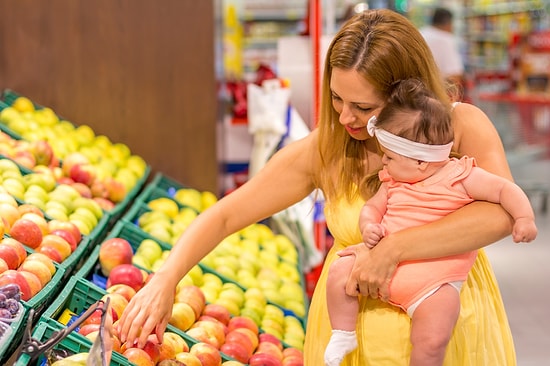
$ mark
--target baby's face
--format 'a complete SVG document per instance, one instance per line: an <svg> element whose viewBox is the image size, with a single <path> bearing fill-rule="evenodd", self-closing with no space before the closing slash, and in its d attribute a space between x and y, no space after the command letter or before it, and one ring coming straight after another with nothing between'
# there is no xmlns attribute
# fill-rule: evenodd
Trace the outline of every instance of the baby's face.
<svg viewBox="0 0 550 366"><path fill-rule="evenodd" d="M425 169L422 169L422 165L425 164L417 159L410 158L396 153L381 146L381 150L383 153L382 161L389 175L396 181L410 183L415 183L426 178Z"/></svg>

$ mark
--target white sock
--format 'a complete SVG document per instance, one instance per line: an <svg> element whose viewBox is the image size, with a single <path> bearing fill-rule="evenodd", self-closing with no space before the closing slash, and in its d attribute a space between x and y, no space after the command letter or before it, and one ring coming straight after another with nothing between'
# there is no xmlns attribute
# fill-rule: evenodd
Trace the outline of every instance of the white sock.
<svg viewBox="0 0 550 366"><path fill-rule="evenodd" d="M357 347L357 343L356 332L354 331L332 330L332 334L328 344L325 350L324 360L326 366L339 366L345 356L352 351Z"/></svg>

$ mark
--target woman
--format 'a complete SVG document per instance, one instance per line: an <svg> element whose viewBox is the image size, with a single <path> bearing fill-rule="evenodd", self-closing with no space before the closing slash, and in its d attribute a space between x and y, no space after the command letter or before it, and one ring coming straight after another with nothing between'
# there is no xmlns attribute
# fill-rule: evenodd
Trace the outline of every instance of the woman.
<svg viewBox="0 0 550 366"><path fill-rule="evenodd" d="M424 81L440 100L449 103L445 88L432 56L421 35L407 19L389 10L369 10L350 19L335 37L329 49L325 65L321 117L318 128L306 137L280 150L253 179L200 215L178 240L164 266L156 272L144 291L140 291L131 301L119 322L122 341L138 339L142 346L148 334L156 330L160 338L170 318L176 283L226 236L250 224L272 215L304 198L319 187L326 197L326 212L328 225L336 241L329 254L310 306L304 351L307 365L318 366L323 364L323 354L331 332L326 305L325 288L328 265L339 255L356 255L357 259L347 284L347 294L361 294L357 334L359 347L344 359L344 365L407 365L410 351L410 320L405 313L384 302L388 297L388 283L399 261L439 257L479 249L511 233L512 220L499 205L476 201L434 223L388 235L371 251L362 245L350 246L361 242L361 234L357 225L360 208L375 190L376 175L382 164L376 141L369 136L366 127L370 117L378 114L388 96L392 82L416 76ZM485 254L481 250L461 294L462 311L448 348L445 365L515 365L515 356L512 339L498 288ZM455 129L454 151L475 157L480 167L511 180L511 176L498 134L485 114L473 105L459 104L453 111L453 125ZM490 225L479 225L487 216L491 218Z"/></svg>

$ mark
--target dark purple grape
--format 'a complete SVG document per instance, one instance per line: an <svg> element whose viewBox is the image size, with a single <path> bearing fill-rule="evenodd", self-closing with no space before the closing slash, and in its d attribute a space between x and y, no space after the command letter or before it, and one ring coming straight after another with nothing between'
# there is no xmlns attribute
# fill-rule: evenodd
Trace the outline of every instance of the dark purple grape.
<svg viewBox="0 0 550 366"><path fill-rule="evenodd" d="M12 319L13 317L12 313L7 309L5 308L0 308L0 320L5 319Z"/></svg>
<svg viewBox="0 0 550 366"><path fill-rule="evenodd" d="M0 292L0 304L4 302L7 298L6 294L2 292Z"/></svg>
<svg viewBox="0 0 550 366"><path fill-rule="evenodd" d="M7 309L14 317L18 312L19 310L19 303L17 300L13 299L8 299L7 301L6 299Z"/></svg>
<svg viewBox="0 0 550 366"><path fill-rule="evenodd" d="M2 293L8 298L15 298L15 296L20 296L21 291L20 287L16 284L8 284L6 285L0 286L0 293Z"/></svg>

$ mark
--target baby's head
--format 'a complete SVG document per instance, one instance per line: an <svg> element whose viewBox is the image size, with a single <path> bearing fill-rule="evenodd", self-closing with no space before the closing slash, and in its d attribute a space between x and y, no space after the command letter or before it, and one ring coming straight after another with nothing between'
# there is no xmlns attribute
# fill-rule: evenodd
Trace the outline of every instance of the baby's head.
<svg viewBox="0 0 550 366"><path fill-rule="evenodd" d="M451 109L433 96L419 79L407 79L396 82L387 103L377 117L371 117L367 126L368 131L372 136L376 136L379 143L384 148L400 155L423 162L445 162L449 157L453 141L453 130L451 122Z"/></svg>
<svg viewBox="0 0 550 366"><path fill-rule="evenodd" d="M451 111L442 103L437 99L431 93L419 79L407 79L395 83L394 88L385 106L378 115L376 122L376 126L393 134L415 142L431 145L444 145L453 141L454 136L451 121Z"/></svg>

